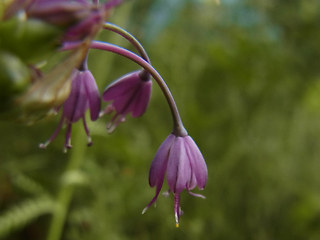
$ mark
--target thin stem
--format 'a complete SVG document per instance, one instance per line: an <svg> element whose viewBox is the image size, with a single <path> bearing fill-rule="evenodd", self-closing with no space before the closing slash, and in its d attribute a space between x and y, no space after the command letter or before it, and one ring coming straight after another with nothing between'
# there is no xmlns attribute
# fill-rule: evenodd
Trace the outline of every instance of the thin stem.
<svg viewBox="0 0 320 240"><path fill-rule="evenodd" d="M72 196L74 192L74 185L68 183L64 183L61 187L57 197L56 208L53 214L52 220L49 229L47 240L60 240L65 222L70 203L72 199ZM75 136L75 144L76 148L72 150L70 159L68 165L66 169L65 174L67 174L73 171L77 171L81 166L82 163L85 158L85 148L80 147L85 144L85 139L79 136ZM74 127L77 128L73 132L80 135L80 126L79 124Z"/></svg>
<svg viewBox="0 0 320 240"><path fill-rule="evenodd" d="M131 34L124 29L114 24L106 22L103 26L104 29L112 31L120 35L126 39L136 48L140 55L143 59L150 63L150 60L144 48L138 40Z"/></svg>
<svg viewBox="0 0 320 240"><path fill-rule="evenodd" d="M88 66L87 62L88 56L88 51L84 59L80 65L78 69L81 71L85 71L88 70Z"/></svg>
<svg viewBox="0 0 320 240"><path fill-rule="evenodd" d="M154 69L152 65L142 58L132 52L128 50L115 45L103 42L97 41L92 41L90 48L98 49L107 51L112 52L125 57L137 63L138 64L151 74L156 81L165 96L170 108L172 114L173 122L173 133L177 136L184 136L188 135L183 125L180 115L173 97L166 83L158 72ZM65 46L64 50L68 50L68 46Z"/></svg>

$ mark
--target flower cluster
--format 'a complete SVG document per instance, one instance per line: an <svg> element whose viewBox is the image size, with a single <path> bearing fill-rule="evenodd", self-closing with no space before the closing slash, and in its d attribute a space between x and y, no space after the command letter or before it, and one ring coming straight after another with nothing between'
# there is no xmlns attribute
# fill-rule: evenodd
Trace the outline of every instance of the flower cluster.
<svg viewBox="0 0 320 240"><path fill-rule="evenodd" d="M103 115L114 113L107 125L108 132L112 132L120 122L124 122L128 113L134 118L142 116L145 112L150 100L152 88L152 78L156 81L165 96L171 111L173 122L173 128L171 133L159 148L151 165L149 175L149 183L151 187L156 187L156 194L143 211L143 213L156 201L163 185L165 174L169 186L169 190L174 196L174 209L176 226L179 226L179 219L182 212L180 205L180 194L184 189L191 195L204 198L204 196L191 192L196 186L201 190L205 187L208 175L207 167L203 157L197 145L188 134L184 127L174 100L164 80L151 64L148 56L141 44L129 33L118 26L105 22L110 13L110 10L122 2L118 0L112 0L102 4L98 1L76 0L67 1L63 0L30 0L26 1L16 0L6 7L3 18L7 22L23 12L28 23L34 24L34 20L44 23L59 30L54 41L56 45L54 51L70 52L70 56L49 73L42 73L41 69L24 57L17 48L11 46L11 52L21 58L21 62L25 61L31 77L30 87L27 93L17 101L22 107L29 108L24 102L31 99L39 105L45 105L55 112L61 111L61 117L57 128L49 139L44 143L40 143L40 148L46 148L57 136L62 127L66 124L66 132L64 150L71 148L71 134L72 124L82 119L85 132L88 138L88 146L92 145L92 141L85 116L88 109L90 113L90 118L93 122ZM93 75L87 67L88 52L93 48L118 54L138 64L142 69L129 73L108 85L101 95ZM96 34L102 29L114 32L128 40L136 49L138 54L110 43L94 41ZM101 111L101 100L108 103L105 108ZM30 40L30 44L37 44L40 42ZM8 26L0 24L0 28ZM39 59L45 55L38 55Z"/></svg>

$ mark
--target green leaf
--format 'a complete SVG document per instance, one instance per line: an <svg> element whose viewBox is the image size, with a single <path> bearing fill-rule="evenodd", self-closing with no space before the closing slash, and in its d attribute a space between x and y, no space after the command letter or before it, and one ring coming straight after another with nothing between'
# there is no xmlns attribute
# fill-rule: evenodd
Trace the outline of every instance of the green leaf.
<svg viewBox="0 0 320 240"><path fill-rule="evenodd" d="M1 71L0 80L0 99L2 103L0 106L0 112L4 111L9 110L11 100L19 94L23 92L27 87L30 82L31 77L27 66L17 57L7 52L0 51L0 73Z"/></svg>
<svg viewBox="0 0 320 240"><path fill-rule="evenodd" d="M0 49L12 52L13 53L18 56L24 61L30 62L31 61L43 60L43 58L54 51L58 45L58 39L61 33L60 29L52 25L39 20L33 19L26 19L22 17L14 17L8 20L0 22Z"/></svg>
<svg viewBox="0 0 320 240"><path fill-rule="evenodd" d="M0 217L0 237L5 237L13 231L17 229L21 228L29 223L38 217L45 214L53 212L55 206L52 200L46 196L41 196L36 199L28 200L23 202L19 205L15 206L4 213Z"/></svg>

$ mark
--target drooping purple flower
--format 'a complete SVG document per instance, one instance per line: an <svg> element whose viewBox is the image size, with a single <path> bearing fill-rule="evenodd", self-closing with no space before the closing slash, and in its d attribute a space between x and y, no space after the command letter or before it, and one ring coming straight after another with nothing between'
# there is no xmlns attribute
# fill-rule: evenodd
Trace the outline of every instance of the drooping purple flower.
<svg viewBox="0 0 320 240"><path fill-rule="evenodd" d="M152 86L152 82L149 74L143 70L141 71L136 71L128 74L115 81L108 86L103 93L102 98L105 101L112 101L112 103L108 105L104 111L105 115L115 111L116 113L109 124L107 126L108 131L112 132L119 123L125 121L125 116L129 113L131 113L131 116L135 118L143 115L147 108L151 95Z"/></svg>
<svg viewBox="0 0 320 240"><path fill-rule="evenodd" d="M208 175L207 167L204 159L199 149L196 144L190 136L179 137L171 133L159 148L152 162L149 173L149 185L152 187L156 186L156 193L154 197L142 212L143 213L156 201L162 187L165 175L165 173L169 187L169 192L174 193L174 208L176 224L177 228L179 225L179 218L181 214L180 201L180 194L184 189L191 195L204 198L204 196L190 192L197 186L201 190L205 187Z"/></svg>
<svg viewBox="0 0 320 240"><path fill-rule="evenodd" d="M29 17L33 18L37 18L55 25L64 28L65 30L64 36L62 38L62 42L69 41L77 41L85 39L87 37L93 37L99 30L106 17L107 13L104 8L101 8L95 4L90 1L84 0L70 0L72 1L58 0L53 1L51 0L34 0L33 5L32 3L26 11Z"/></svg>
<svg viewBox="0 0 320 240"><path fill-rule="evenodd" d="M69 26L78 22L84 19L90 15L91 3L85 0L70 0L72 1L58 0L53 1L51 0L32 0L30 4L26 8L26 13L28 17L40 19L49 23L59 26Z"/></svg>
<svg viewBox="0 0 320 240"><path fill-rule="evenodd" d="M62 114L61 119L57 128L53 134L46 142L39 145L40 148L44 148L55 139L60 130L65 123L67 127L65 142L65 150L72 147L71 144L71 132L72 124L76 122L80 119L82 119L85 131L87 135L88 139L88 145L89 147L92 143L88 127L87 126L85 118L85 113L88 108L90 109L90 116L92 121L94 121L99 117L100 105L100 100L98 88L96 84L95 80L91 72L87 69L81 70L75 69L72 74L71 79L71 90L69 95L63 105L63 110Z"/></svg>
<svg viewBox="0 0 320 240"><path fill-rule="evenodd" d="M93 37L101 29L102 25L108 16L111 9L122 3L122 1L118 0L112 0L102 4L98 4L98 1L84 0L13 0L5 10L3 19L7 19L20 12L24 11L27 18L38 19L63 29L65 34L61 39L63 41L76 41L85 39L87 37Z"/></svg>

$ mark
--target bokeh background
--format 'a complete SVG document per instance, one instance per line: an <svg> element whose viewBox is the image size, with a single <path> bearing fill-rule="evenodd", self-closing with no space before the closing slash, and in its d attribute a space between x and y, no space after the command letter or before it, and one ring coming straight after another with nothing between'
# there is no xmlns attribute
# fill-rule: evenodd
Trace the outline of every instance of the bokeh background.
<svg viewBox="0 0 320 240"><path fill-rule="evenodd" d="M61 239L70 240L182 239L249 240L320 240L320 24L320 2L316 0L221 0L220 4L213 0L131 0L116 9L109 21L124 27L138 38L145 47L155 68L161 73L174 95L186 128L197 143L207 161L209 177L205 190L201 192L207 199L197 199L183 192L181 203L184 212L179 229L175 228L172 197L159 196L156 208L150 208L144 216L140 212L155 194L148 184L148 170L156 150L171 131L171 119L169 109L158 87L154 83L152 100L146 114L138 119L129 118L110 135L106 133L105 125L109 118L105 117L90 124L94 145L86 148L86 138L80 122L72 131L73 149L65 155L62 150L64 138L64 130L46 150L40 150L37 146L52 134L60 117L47 119L30 126L4 121L0 123L0 238L11 240L46 239L56 204L63 203L66 189L71 193ZM89 66L97 80L101 93L108 83L124 74L138 68L134 63L106 52L92 50L89 57ZM111 42L133 50L127 43L113 33L104 31L98 36L102 40Z"/></svg>

